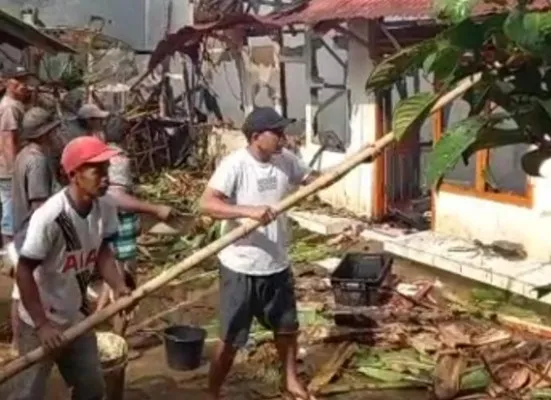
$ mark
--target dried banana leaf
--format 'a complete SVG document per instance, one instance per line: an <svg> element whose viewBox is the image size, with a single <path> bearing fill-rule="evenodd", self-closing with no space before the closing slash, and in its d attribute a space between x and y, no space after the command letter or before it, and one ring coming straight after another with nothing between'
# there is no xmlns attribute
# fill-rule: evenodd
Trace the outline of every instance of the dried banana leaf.
<svg viewBox="0 0 551 400"><path fill-rule="evenodd" d="M407 382L416 382L421 384L430 385L430 382L421 378L407 374L394 371L390 370L371 367L360 367L357 371L368 377L384 382L388 383Z"/></svg>
<svg viewBox="0 0 551 400"><path fill-rule="evenodd" d="M440 400L450 400L457 396L460 390L460 385L461 377L466 367L466 360L459 354L441 356L438 362L434 374L434 393L436 398Z"/></svg>

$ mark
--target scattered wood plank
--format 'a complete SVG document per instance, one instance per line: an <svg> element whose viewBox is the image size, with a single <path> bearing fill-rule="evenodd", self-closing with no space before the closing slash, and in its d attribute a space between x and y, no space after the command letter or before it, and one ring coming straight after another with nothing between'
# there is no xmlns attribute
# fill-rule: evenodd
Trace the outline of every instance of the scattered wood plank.
<svg viewBox="0 0 551 400"><path fill-rule="evenodd" d="M531 333L535 335L549 339L551 339L551 326L548 326L531 322L526 321L519 318L507 315L501 314L497 314L495 317L499 323L512 329L518 330Z"/></svg>
<svg viewBox="0 0 551 400"><path fill-rule="evenodd" d="M441 324L438 328L442 342L444 342L448 348L454 349L461 346L468 346L472 344L470 336L464 332L462 328L456 323L451 323L447 324Z"/></svg>

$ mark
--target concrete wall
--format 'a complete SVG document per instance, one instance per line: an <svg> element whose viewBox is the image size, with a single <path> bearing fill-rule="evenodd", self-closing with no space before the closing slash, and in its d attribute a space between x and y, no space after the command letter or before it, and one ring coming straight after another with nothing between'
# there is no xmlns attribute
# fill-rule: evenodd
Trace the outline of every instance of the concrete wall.
<svg viewBox="0 0 551 400"><path fill-rule="evenodd" d="M490 243L496 240L505 240L522 244L525 248L530 258L547 261L551 258L551 247L548 242L551 235L551 218L547 214L551 213L551 181L542 179L534 179L533 184L534 205L532 209L461 195L440 191L436 198L436 220L435 231L472 240L477 239L485 243Z"/></svg>
<svg viewBox="0 0 551 400"><path fill-rule="evenodd" d="M551 256L551 247L548 242L551 232L550 219L544 215L551 209L551 181L544 179L532 179L533 189L533 208L529 208L452 193L441 190L436 197L435 210L435 231L472 240L477 239L486 244L496 240L505 240L522 244L530 257L547 261ZM493 150L490 154L490 173L500 189L524 195L528 178L521 168L520 159L528 147L520 145ZM475 172L475 160L466 165L461 162L447 175L445 180L473 187ZM448 125L461 120L468 114L468 106L463 101L455 101L452 107Z"/></svg>

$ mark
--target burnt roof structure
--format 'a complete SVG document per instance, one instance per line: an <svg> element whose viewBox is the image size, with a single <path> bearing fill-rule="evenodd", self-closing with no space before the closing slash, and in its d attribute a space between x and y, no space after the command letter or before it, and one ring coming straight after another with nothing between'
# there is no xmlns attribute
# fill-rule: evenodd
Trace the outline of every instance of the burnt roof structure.
<svg viewBox="0 0 551 400"><path fill-rule="evenodd" d="M32 26L5 12L0 9L0 43L6 43L18 49L24 49L28 47L35 47L50 53L75 53L74 49L49 36Z"/></svg>

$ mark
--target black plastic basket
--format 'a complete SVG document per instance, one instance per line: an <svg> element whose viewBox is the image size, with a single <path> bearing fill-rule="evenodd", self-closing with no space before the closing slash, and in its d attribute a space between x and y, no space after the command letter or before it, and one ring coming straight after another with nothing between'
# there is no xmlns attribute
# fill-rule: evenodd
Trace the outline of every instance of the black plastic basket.
<svg viewBox="0 0 551 400"><path fill-rule="evenodd" d="M343 258L331 276L331 284L336 304L355 307L360 306L373 306L379 304L384 293L381 289L391 276L391 269L394 259L389 253L348 253Z"/></svg>

